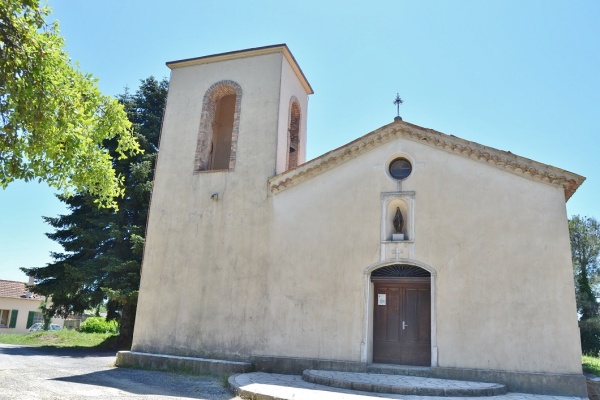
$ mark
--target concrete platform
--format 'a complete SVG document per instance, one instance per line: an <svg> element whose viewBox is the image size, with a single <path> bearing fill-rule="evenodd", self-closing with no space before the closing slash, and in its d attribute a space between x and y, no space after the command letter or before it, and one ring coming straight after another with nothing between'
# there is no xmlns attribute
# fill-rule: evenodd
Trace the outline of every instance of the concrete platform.
<svg viewBox="0 0 600 400"><path fill-rule="evenodd" d="M508 393L505 385L494 383L473 382L410 376L345 372L310 370L305 370L302 376L303 380L313 383L340 388L370 392L426 396L465 397L478 397L502 395Z"/></svg>
<svg viewBox="0 0 600 400"><path fill-rule="evenodd" d="M374 373L390 375L401 375L476 382L492 382L506 385L508 392L541 394L557 396L587 397L588 393L585 376L581 373L571 374L543 373L495 370L449 367L431 367L409 366L390 364L374 364L346 361L289 357L253 356L250 361L254 367L253 371L291 375L302 375L303 371L307 369L364 373Z"/></svg>
<svg viewBox="0 0 600 400"><path fill-rule="evenodd" d="M228 381L230 387L239 397L258 400L364 400L373 399L432 400L439 400L441 397L397 394L377 393L333 387L305 381L298 375L286 375L255 372L251 373L237 374L230 377ZM509 393L492 397L493 400L582 400L587 398L539 395L516 393ZM490 400L490 396L472 397L456 396L458 397L444 397L445 399ZM412 377L404 377L409 379Z"/></svg>

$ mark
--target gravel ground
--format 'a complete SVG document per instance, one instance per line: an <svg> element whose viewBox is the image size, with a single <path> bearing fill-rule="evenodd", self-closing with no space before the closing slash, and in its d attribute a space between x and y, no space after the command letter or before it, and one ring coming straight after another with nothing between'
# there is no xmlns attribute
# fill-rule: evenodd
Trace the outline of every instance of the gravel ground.
<svg viewBox="0 0 600 400"><path fill-rule="evenodd" d="M26 399L30 400L69 399L69 400L94 398L103 399L186 399L237 400L223 385L223 379L205 376L182 375L164 372L118 368L114 367L115 352L80 349L62 349L19 346L0 344L0 399Z"/></svg>

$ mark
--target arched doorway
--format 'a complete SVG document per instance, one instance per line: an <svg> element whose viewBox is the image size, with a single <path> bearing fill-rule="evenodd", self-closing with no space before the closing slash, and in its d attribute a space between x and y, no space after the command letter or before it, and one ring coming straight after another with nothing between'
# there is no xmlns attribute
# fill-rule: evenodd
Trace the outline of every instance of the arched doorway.
<svg viewBox="0 0 600 400"><path fill-rule="evenodd" d="M393 264L375 270L370 274L374 289L373 314L373 363L379 363L424 366L431 366L431 274L424 269L411 265Z"/></svg>

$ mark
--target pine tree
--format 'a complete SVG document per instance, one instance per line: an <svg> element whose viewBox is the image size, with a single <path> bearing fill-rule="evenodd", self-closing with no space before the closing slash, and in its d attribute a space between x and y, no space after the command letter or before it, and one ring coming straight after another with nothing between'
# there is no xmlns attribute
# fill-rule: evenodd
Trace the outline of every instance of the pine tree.
<svg viewBox="0 0 600 400"><path fill-rule="evenodd" d="M142 80L139 88L133 96L127 92L119 98L134 128L135 135L144 153L121 160L116 150L118 145L116 139L104 142L113 157L113 166L118 174L124 177L125 195L117 200L118 210L99 208L95 198L84 192L71 197L58 197L67 204L70 214L44 218L56 231L46 235L63 246L63 252L52 254L53 262L44 267L23 269L25 273L35 278L36 284L34 292L51 297L52 303L47 312L51 314L65 316L95 308L106 302L109 319L118 319L120 326L120 345L125 347L131 343L139 286L145 231L162 118L166 101L168 84L166 80L158 81L152 77Z"/></svg>

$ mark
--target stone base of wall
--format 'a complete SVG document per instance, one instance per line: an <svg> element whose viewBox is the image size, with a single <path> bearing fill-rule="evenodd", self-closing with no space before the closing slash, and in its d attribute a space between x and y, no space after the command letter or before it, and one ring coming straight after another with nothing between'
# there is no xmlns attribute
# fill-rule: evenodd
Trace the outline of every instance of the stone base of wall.
<svg viewBox="0 0 600 400"><path fill-rule="evenodd" d="M305 369L328 370L350 372L367 372L367 364L358 362L333 360L312 359L304 358L265 356L251 356L251 362L254 367L255 371L259 372L276 373L294 375L301 375Z"/></svg>
<svg viewBox="0 0 600 400"><path fill-rule="evenodd" d="M586 374L587 384L588 396L590 400L600 400L600 377L598 377L594 375L590 375Z"/></svg>
<svg viewBox="0 0 600 400"><path fill-rule="evenodd" d="M563 374L535 373L504 371L485 370L450 368L432 368L433 374L430 376L447 379L453 379L486 382L492 382L505 384L510 392L514 392L538 394L561 396L571 396L584 398L588 396L585 376L584 378L583 374Z"/></svg>
<svg viewBox="0 0 600 400"><path fill-rule="evenodd" d="M346 361L260 356L252 356L251 361L256 371L300 375L306 369L329 370L352 372L365 372L389 374L395 374L481 382L500 383L506 385L510 392L514 392L563 396L588 397L588 391L586 385L586 378L581 374L559 374L519 372L436 367L407 367L392 365L374 364Z"/></svg>
<svg viewBox="0 0 600 400"><path fill-rule="evenodd" d="M217 376L248 372L252 371L252 364L245 362L219 360L189 357L185 357L166 355L126 351L120 351L117 353L116 366L121 367L183 372L201 375L213 375Z"/></svg>
<svg viewBox="0 0 600 400"><path fill-rule="evenodd" d="M551 374L472 369L433 367L406 367L393 365L369 364L359 362L286 357L260 356L252 356L250 362L231 361L157 354L128 351L119 351L117 355L116 366L123 367L175 371L197 374L226 375L254 371L298 375L307 369L411 375L436 378L498 383L505 384L510 392L515 392L561 396L588 397L588 389L590 399L600 400L600 378L587 378L582 374Z"/></svg>

